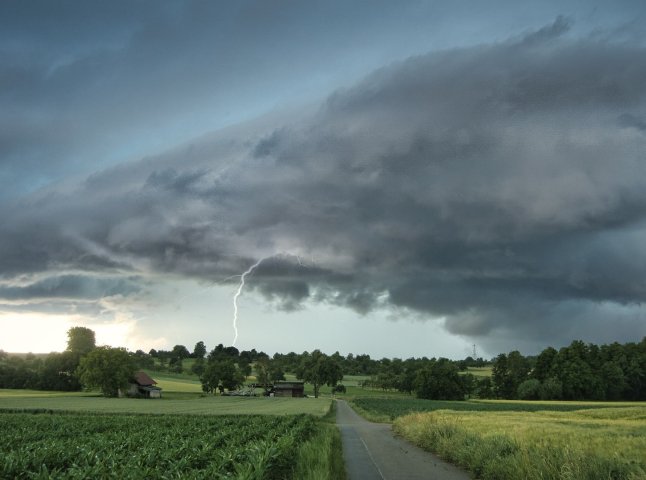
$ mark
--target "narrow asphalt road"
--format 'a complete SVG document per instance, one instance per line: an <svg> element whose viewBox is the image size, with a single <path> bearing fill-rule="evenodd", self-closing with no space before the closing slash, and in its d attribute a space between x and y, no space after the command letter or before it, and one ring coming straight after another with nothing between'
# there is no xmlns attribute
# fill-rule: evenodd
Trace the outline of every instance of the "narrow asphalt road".
<svg viewBox="0 0 646 480"><path fill-rule="evenodd" d="M472 479L467 473L450 464L394 435L389 424L381 424L369 422L361 417L344 401L338 399L336 420L342 436L344 458L349 480L415 480L419 479L450 480L467 480Z"/></svg>

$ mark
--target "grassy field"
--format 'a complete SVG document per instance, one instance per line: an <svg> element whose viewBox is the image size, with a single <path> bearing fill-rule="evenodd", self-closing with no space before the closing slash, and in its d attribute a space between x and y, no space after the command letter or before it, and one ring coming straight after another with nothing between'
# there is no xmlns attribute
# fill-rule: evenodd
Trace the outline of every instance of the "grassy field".
<svg viewBox="0 0 646 480"><path fill-rule="evenodd" d="M401 416L417 412L429 412L439 410L495 412L506 412L573 411L587 409L640 406L646 407L646 402L639 403L597 402L529 401L476 400L464 401L442 401L418 399L410 396L388 397L378 396L370 397L364 396L351 399L354 408L362 415L371 421L388 423Z"/></svg>
<svg viewBox="0 0 646 480"><path fill-rule="evenodd" d="M477 377L491 377L492 373L492 366L489 366L485 367L467 367L467 370L464 372L459 372L463 374L469 373Z"/></svg>
<svg viewBox="0 0 646 480"><path fill-rule="evenodd" d="M157 382L157 386L161 387L164 392L196 393L202 393L201 383L197 377L184 374L175 374L163 372L156 372L147 370L146 373Z"/></svg>
<svg viewBox="0 0 646 480"><path fill-rule="evenodd" d="M415 413L396 419L393 430L414 443L468 469L481 479L633 479L646 479L646 405L619 407L605 405L601 408L592 408L590 403L580 410L568 411L457 411L441 410L425 413Z"/></svg>
<svg viewBox="0 0 646 480"><path fill-rule="evenodd" d="M166 393L162 399L105 398L94 394L81 393L41 392L22 390L0 390L0 410L38 410L116 413L159 414L231 415L250 415L254 414L277 415L308 414L319 416L325 415L329 410L331 402L330 398L286 398L254 397L227 397L178 394Z"/></svg>

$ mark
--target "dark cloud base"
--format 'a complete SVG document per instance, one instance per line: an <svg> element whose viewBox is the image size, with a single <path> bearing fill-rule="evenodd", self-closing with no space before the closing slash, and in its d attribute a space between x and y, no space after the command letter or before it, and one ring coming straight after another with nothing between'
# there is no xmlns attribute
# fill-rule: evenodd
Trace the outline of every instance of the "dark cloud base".
<svg viewBox="0 0 646 480"><path fill-rule="evenodd" d="M443 317L447 330L502 348L501 342L537 345L566 343L573 337L589 335L594 341L635 340L646 334L642 303L646 298L646 255L643 247L646 229L646 134L646 49L619 43L567 38L568 22L559 18L553 25L515 41L417 56L377 71L352 88L335 93L305 120L282 119L268 128L255 126L206 137L163 155L96 174L73 189L48 189L5 208L0 234L3 284L0 297L42 297L43 283L18 290L7 285L20 275L70 269L128 277L127 282L113 285L120 293L137 288L131 272L173 273L217 282L242 272L262 257L272 257L255 270L247 285L290 311L311 300L341 304L364 314L388 304L432 318ZM73 297L101 296L108 286L66 276L56 288Z"/></svg>

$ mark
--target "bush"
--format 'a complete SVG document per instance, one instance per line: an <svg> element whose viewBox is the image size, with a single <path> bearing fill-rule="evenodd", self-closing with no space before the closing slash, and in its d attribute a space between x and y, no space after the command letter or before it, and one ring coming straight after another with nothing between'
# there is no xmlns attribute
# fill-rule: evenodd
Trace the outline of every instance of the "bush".
<svg viewBox="0 0 646 480"><path fill-rule="evenodd" d="M535 379L530 379L523 382L518 386L517 393L518 398L522 400L538 400L541 395L541 384L539 380Z"/></svg>
<svg viewBox="0 0 646 480"><path fill-rule="evenodd" d="M552 377L545 380L541 386L540 393L540 400L558 400L562 398L562 383L557 379Z"/></svg>

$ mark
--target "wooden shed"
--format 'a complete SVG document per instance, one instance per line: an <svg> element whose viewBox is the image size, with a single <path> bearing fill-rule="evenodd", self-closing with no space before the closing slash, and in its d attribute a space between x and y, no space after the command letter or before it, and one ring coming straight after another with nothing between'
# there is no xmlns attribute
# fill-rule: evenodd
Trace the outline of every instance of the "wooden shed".
<svg viewBox="0 0 646 480"><path fill-rule="evenodd" d="M161 398L161 388L156 386L157 382L154 380L143 371L140 371L135 373L135 374L129 385L126 395L130 397L157 398Z"/></svg>
<svg viewBox="0 0 646 480"><path fill-rule="evenodd" d="M301 398L304 397L304 382L294 381L281 381L275 383L273 391L275 397L297 397Z"/></svg>

